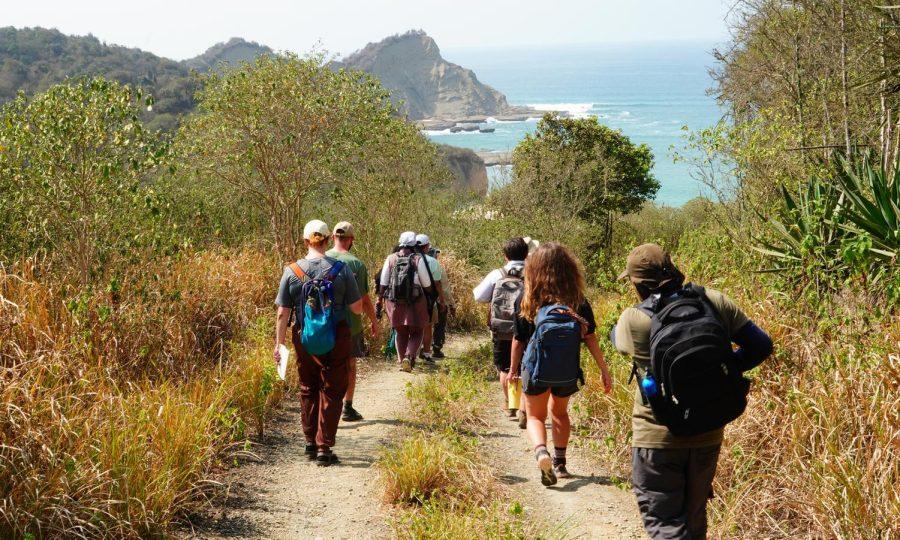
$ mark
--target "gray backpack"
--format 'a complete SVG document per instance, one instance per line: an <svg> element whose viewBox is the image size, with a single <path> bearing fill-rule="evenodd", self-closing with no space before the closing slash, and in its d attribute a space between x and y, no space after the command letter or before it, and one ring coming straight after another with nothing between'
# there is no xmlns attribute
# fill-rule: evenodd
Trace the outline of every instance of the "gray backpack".
<svg viewBox="0 0 900 540"><path fill-rule="evenodd" d="M491 303L490 318L490 329L497 338L505 340L512 339L515 333L516 319L516 303L524 291L524 280L522 276L522 269L517 266L509 270L501 269L502 277L494 286Z"/></svg>
<svg viewBox="0 0 900 540"><path fill-rule="evenodd" d="M411 304L418 300L422 293L421 287L415 283L415 277L419 260L419 255L405 251L398 252L396 260L390 270L390 277L386 292L386 298L392 302L406 304Z"/></svg>

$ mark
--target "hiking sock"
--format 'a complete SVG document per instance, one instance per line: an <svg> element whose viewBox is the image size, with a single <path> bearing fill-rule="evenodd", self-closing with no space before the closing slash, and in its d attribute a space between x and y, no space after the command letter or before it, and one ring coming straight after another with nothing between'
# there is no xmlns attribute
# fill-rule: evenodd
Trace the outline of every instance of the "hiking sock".
<svg viewBox="0 0 900 540"><path fill-rule="evenodd" d="M559 448L561 447L554 447L554 451L553 466L566 466L566 452L567 448L565 447Z"/></svg>
<svg viewBox="0 0 900 540"><path fill-rule="evenodd" d="M352 409L352 400L348 401L344 401L343 404L344 411L346 411Z"/></svg>
<svg viewBox="0 0 900 540"><path fill-rule="evenodd" d="M550 455L545 444L541 444L534 447L534 454L536 461L540 461L541 457L545 454Z"/></svg>

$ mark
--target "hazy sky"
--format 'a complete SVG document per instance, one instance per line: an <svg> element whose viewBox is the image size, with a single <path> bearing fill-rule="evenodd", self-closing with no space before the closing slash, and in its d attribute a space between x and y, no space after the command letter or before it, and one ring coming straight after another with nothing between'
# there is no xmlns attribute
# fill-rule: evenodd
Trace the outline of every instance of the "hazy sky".
<svg viewBox="0 0 900 540"><path fill-rule="evenodd" d="M178 60L195 56L213 44L236 36L266 44L276 49L306 52L319 42L331 53L346 54L388 35L419 27L429 33L442 48L664 40L720 40L726 36L724 20L728 0L355 0L336 1L264 0L165 0L149 1L105 0L1 0L0 25L55 27L67 34L91 34L108 43L137 47Z"/></svg>

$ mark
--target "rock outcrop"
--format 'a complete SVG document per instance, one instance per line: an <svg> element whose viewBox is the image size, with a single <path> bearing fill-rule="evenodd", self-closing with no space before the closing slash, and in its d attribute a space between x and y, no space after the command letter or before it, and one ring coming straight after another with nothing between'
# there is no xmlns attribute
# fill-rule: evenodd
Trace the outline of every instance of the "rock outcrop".
<svg viewBox="0 0 900 540"><path fill-rule="evenodd" d="M412 120L438 119L462 121L466 119L493 116L497 117L516 112L519 108L510 107L502 93L479 81L474 72L444 59L435 41L422 31L411 31L404 34L390 37L377 43L373 43L337 62L334 66L362 70L377 77L385 87L391 90L393 102Z"/></svg>
<svg viewBox="0 0 900 540"><path fill-rule="evenodd" d="M473 150L447 145L439 144L438 149L443 160L453 173L455 178L455 189L472 191L483 196L487 194L488 188L488 178L485 163Z"/></svg>

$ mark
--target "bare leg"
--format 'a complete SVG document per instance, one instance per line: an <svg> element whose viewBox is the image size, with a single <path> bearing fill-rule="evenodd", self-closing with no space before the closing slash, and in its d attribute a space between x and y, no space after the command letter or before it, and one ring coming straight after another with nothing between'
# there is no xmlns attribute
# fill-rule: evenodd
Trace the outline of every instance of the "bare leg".
<svg viewBox="0 0 900 540"><path fill-rule="evenodd" d="M571 428L569 415L567 410L569 397L561 397L551 396L549 401L552 424L552 430L554 447L566 448L569 440Z"/></svg>
<svg viewBox="0 0 900 540"><path fill-rule="evenodd" d="M428 354L431 354L432 347L433 327L431 322L429 321L425 326L423 330L422 351Z"/></svg>
<svg viewBox="0 0 900 540"><path fill-rule="evenodd" d="M548 402L550 395L550 389L540 395L535 396L524 394L524 401L527 406L527 432L532 446L546 445L547 438L545 424L548 411Z"/></svg>
<svg viewBox="0 0 900 540"><path fill-rule="evenodd" d="M499 375L499 379L503 396L504 403L508 403L508 372L498 370Z"/></svg>

